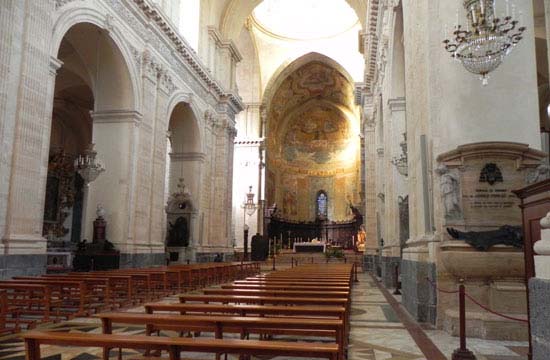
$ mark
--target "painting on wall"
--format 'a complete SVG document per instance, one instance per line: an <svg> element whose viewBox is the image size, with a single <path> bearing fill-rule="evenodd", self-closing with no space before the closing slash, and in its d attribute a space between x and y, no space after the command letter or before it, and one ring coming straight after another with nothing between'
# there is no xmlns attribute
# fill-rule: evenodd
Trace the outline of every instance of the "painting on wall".
<svg viewBox="0 0 550 360"><path fill-rule="evenodd" d="M351 141L349 123L337 110L328 106L321 105L301 112L292 117L283 136L282 149L282 156L287 162L296 163L295 166L303 166L310 162L317 164L326 164L332 161L337 161L341 158L340 153L345 150Z"/></svg>

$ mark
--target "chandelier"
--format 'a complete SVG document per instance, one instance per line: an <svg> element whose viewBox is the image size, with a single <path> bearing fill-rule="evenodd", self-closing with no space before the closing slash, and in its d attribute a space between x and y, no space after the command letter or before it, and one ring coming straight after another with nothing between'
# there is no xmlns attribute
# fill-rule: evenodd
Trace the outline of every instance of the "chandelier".
<svg viewBox="0 0 550 360"><path fill-rule="evenodd" d="M400 174L406 177L408 176L408 165L407 144L407 134L403 132L404 141L401 142L400 145L402 152L399 158L395 156L391 162L397 169Z"/></svg>
<svg viewBox="0 0 550 360"><path fill-rule="evenodd" d="M74 167L76 171L83 179L86 184L93 182L101 173L105 171L105 167L104 166L99 159L96 159L97 153L94 149L94 145L92 142L88 147L83 154L77 157L74 162Z"/></svg>
<svg viewBox="0 0 550 360"><path fill-rule="evenodd" d="M252 186L249 186L249 191L246 195L246 200L243 204L242 207L246 212L247 216L252 216L256 210L258 205L254 203L254 198L255 194L252 191Z"/></svg>
<svg viewBox="0 0 550 360"><path fill-rule="evenodd" d="M467 14L467 25L466 30L462 25L457 24L451 40L447 39L443 42L447 51L451 53L453 58L461 62L469 72L480 75L483 85L488 85L488 74L497 68L522 38L525 27L518 27L519 22L510 16L508 0L506 2L506 15L502 18L497 17L495 13L495 0L464 0L463 4Z"/></svg>

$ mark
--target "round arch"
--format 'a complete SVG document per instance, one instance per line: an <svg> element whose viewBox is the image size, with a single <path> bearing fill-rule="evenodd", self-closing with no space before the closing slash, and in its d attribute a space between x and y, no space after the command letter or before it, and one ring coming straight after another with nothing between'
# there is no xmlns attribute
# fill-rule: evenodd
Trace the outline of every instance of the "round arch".
<svg viewBox="0 0 550 360"><path fill-rule="evenodd" d="M170 119L174 111L179 104L186 104L192 112L198 133L199 137L198 142L199 142L198 151L204 152L204 115L203 117L204 112L199 108L197 104L192 98L192 94L187 93L182 91L176 91L171 97L168 102L168 105L166 109L165 118L169 120L166 123L166 131L170 131Z"/></svg>
<svg viewBox="0 0 550 360"><path fill-rule="evenodd" d="M249 1L237 0L230 0L223 12L220 21L220 30L223 36L227 39L234 40L239 36L241 28L242 28L248 16L251 14L255 7L259 5L264 0L253 0ZM367 8L367 0L346 0L348 3L356 13L363 29L365 27Z"/></svg>
<svg viewBox="0 0 550 360"><path fill-rule="evenodd" d="M129 110L134 110L140 112L142 107L141 100L141 93L139 79L140 72L137 63L132 61L133 57L127 41L120 29L115 26L108 26L108 21L106 15L93 8L83 6L76 8L70 8L62 12L54 23L50 54L51 58L57 58L60 46L64 38L72 28L80 24L90 24L104 31L105 36L113 43L112 51L119 53L124 63L131 93L129 102L131 105Z"/></svg>
<svg viewBox="0 0 550 360"><path fill-rule="evenodd" d="M281 64L271 77L266 86L262 98L262 107L265 111L269 111L272 99L282 83L292 74L301 67L311 62L319 62L335 69L344 76L352 86L354 83L353 79L347 70L340 64L338 62L327 56L316 52L312 52L299 57L292 61Z"/></svg>

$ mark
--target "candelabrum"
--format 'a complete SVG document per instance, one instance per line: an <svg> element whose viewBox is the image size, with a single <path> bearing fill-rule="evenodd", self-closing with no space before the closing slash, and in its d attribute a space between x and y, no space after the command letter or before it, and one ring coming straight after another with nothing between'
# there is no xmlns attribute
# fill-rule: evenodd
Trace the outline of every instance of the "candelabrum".
<svg viewBox="0 0 550 360"><path fill-rule="evenodd" d="M451 38L443 41L446 50L451 53L452 57L461 62L469 72L480 75L483 85L488 85L488 74L497 68L522 38L522 34L527 28L519 26L519 22L513 18L515 14L510 15L510 9L509 0L506 0L506 15L498 18L495 13L495 0L464 0L463 4L467 14L467 26L459 25L457 12L457 24ZM516 8L512 5L514 14Z"/></svg>
<svg viewBox="0 0 550 360"><path fill-rule="evenodd" d="M394 157L392 161L391 162L397 169L400 174L406 177L408 176L408 164L407 143L407 138L406 133L403 133L404 140L400 144L402 151L401 155L398 157Z"/></svg>
<svg viewBox="0 0 550 360"><path fill-rule="evenodd" d="M83 154L77 157L74 162L74 166L76 171L83 179L86 185L93 182L101 173L105 171L105 168L101 161L97 157L97 153L94 149L94 144L90 144Z"/></svg>

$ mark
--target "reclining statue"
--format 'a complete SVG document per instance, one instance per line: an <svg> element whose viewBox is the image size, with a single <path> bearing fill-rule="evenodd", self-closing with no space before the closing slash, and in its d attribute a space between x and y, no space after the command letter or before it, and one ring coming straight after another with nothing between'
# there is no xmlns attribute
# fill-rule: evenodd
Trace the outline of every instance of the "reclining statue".
<svg viewBox="0 0 550 360"><path fill-rule="evenodd" d="M463 240L477 250L482 251L486 251L491 247L498 244L509 245L518 248L523 248L523 233L522 226L517 226L505 225L495 230L485 231L472 231L464 232L451 228L447 228L448 233L453 239Z"/></svg>

